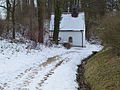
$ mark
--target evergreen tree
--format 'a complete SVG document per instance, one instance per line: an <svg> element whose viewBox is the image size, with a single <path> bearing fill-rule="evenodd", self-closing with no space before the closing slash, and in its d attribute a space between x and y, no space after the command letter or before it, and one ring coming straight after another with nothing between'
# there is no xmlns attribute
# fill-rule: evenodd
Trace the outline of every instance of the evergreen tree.
<svg viewBox="0 0 120 90"><path fill-rule="evenodd" d="M62 12L61 5L61 1L59 0L55 0L55 8L54 6L55 11L54 14L55 12L54 23L54 28L53 39L56 45L57 44L58 44L59 33L60 25L61 16Z"/></svg>

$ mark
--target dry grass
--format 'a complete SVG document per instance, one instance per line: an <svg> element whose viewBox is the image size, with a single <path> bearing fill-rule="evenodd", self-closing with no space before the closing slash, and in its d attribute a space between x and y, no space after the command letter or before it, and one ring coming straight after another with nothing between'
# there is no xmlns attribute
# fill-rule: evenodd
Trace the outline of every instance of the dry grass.
<svg viewBox="0 0 120 90"><path fill-rule="evenodd" d="M111 13L107 14L104 18L103 20L102 18L101 25L100 27L102 27L98 29L98 34L104 45L110 47L114 48L114 51L116 51L116 53L120 54L120 12L116 12L118 13L113 13L115 14Z"/></svg>
<svg viewBox="0 0 120 90"><path fill-rule="evenodd" d="M88 61L88 62L85 66L85 75L84 73L86 81L91 87L91 90L120 90L120 58L119 58L111 53L112 52L111 49L108 49L104 50L97 54Z"/></svg>

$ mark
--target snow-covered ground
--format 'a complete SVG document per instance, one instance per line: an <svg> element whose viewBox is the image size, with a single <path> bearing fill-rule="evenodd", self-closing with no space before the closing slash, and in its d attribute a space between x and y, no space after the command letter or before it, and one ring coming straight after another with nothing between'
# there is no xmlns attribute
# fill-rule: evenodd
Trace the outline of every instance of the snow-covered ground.
<svg viewBox="0 0 120 90"><path fill-rule="evenodd" d="M76 74L77 66L77 65L81 63L81 60L92 54L92 51L98 51L102 49L103 48L97 45L93 45L87 44L85 48L75 47L72 48L68 50L62 47L53 47L49 48L41 45L41 49L39 50L30 50L30 51L26 49L27 45L28 44L21 44L9 43L9 42L5 40L1 40L0 43L0 90L77 90Z"/></svg>

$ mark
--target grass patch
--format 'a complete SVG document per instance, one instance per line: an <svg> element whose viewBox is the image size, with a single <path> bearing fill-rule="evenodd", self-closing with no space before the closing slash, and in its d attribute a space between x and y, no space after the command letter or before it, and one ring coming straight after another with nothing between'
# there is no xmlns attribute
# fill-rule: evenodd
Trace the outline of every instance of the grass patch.
<svg viewBox="0 0 120 90"><path fill-rule="evenodd" d="M91 88L91 90L120 90L120 58L119 58L115 55L111 53L113 51L110 49L106 49L98 53L94 56L88 60L87 64L85 66L85 74L84 72L85 79L88 84Z"/></svg>

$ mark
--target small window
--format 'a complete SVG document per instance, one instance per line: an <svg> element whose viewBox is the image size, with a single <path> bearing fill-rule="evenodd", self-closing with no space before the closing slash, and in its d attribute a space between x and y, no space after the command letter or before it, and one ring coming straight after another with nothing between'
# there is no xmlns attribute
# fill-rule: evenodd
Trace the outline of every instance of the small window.
<svg viewBox="0 0 120 90"><path fill-rule="evenodd" d="M69 37L68 41L69 43L73 43L73 38L71 37Z"/></svg>

